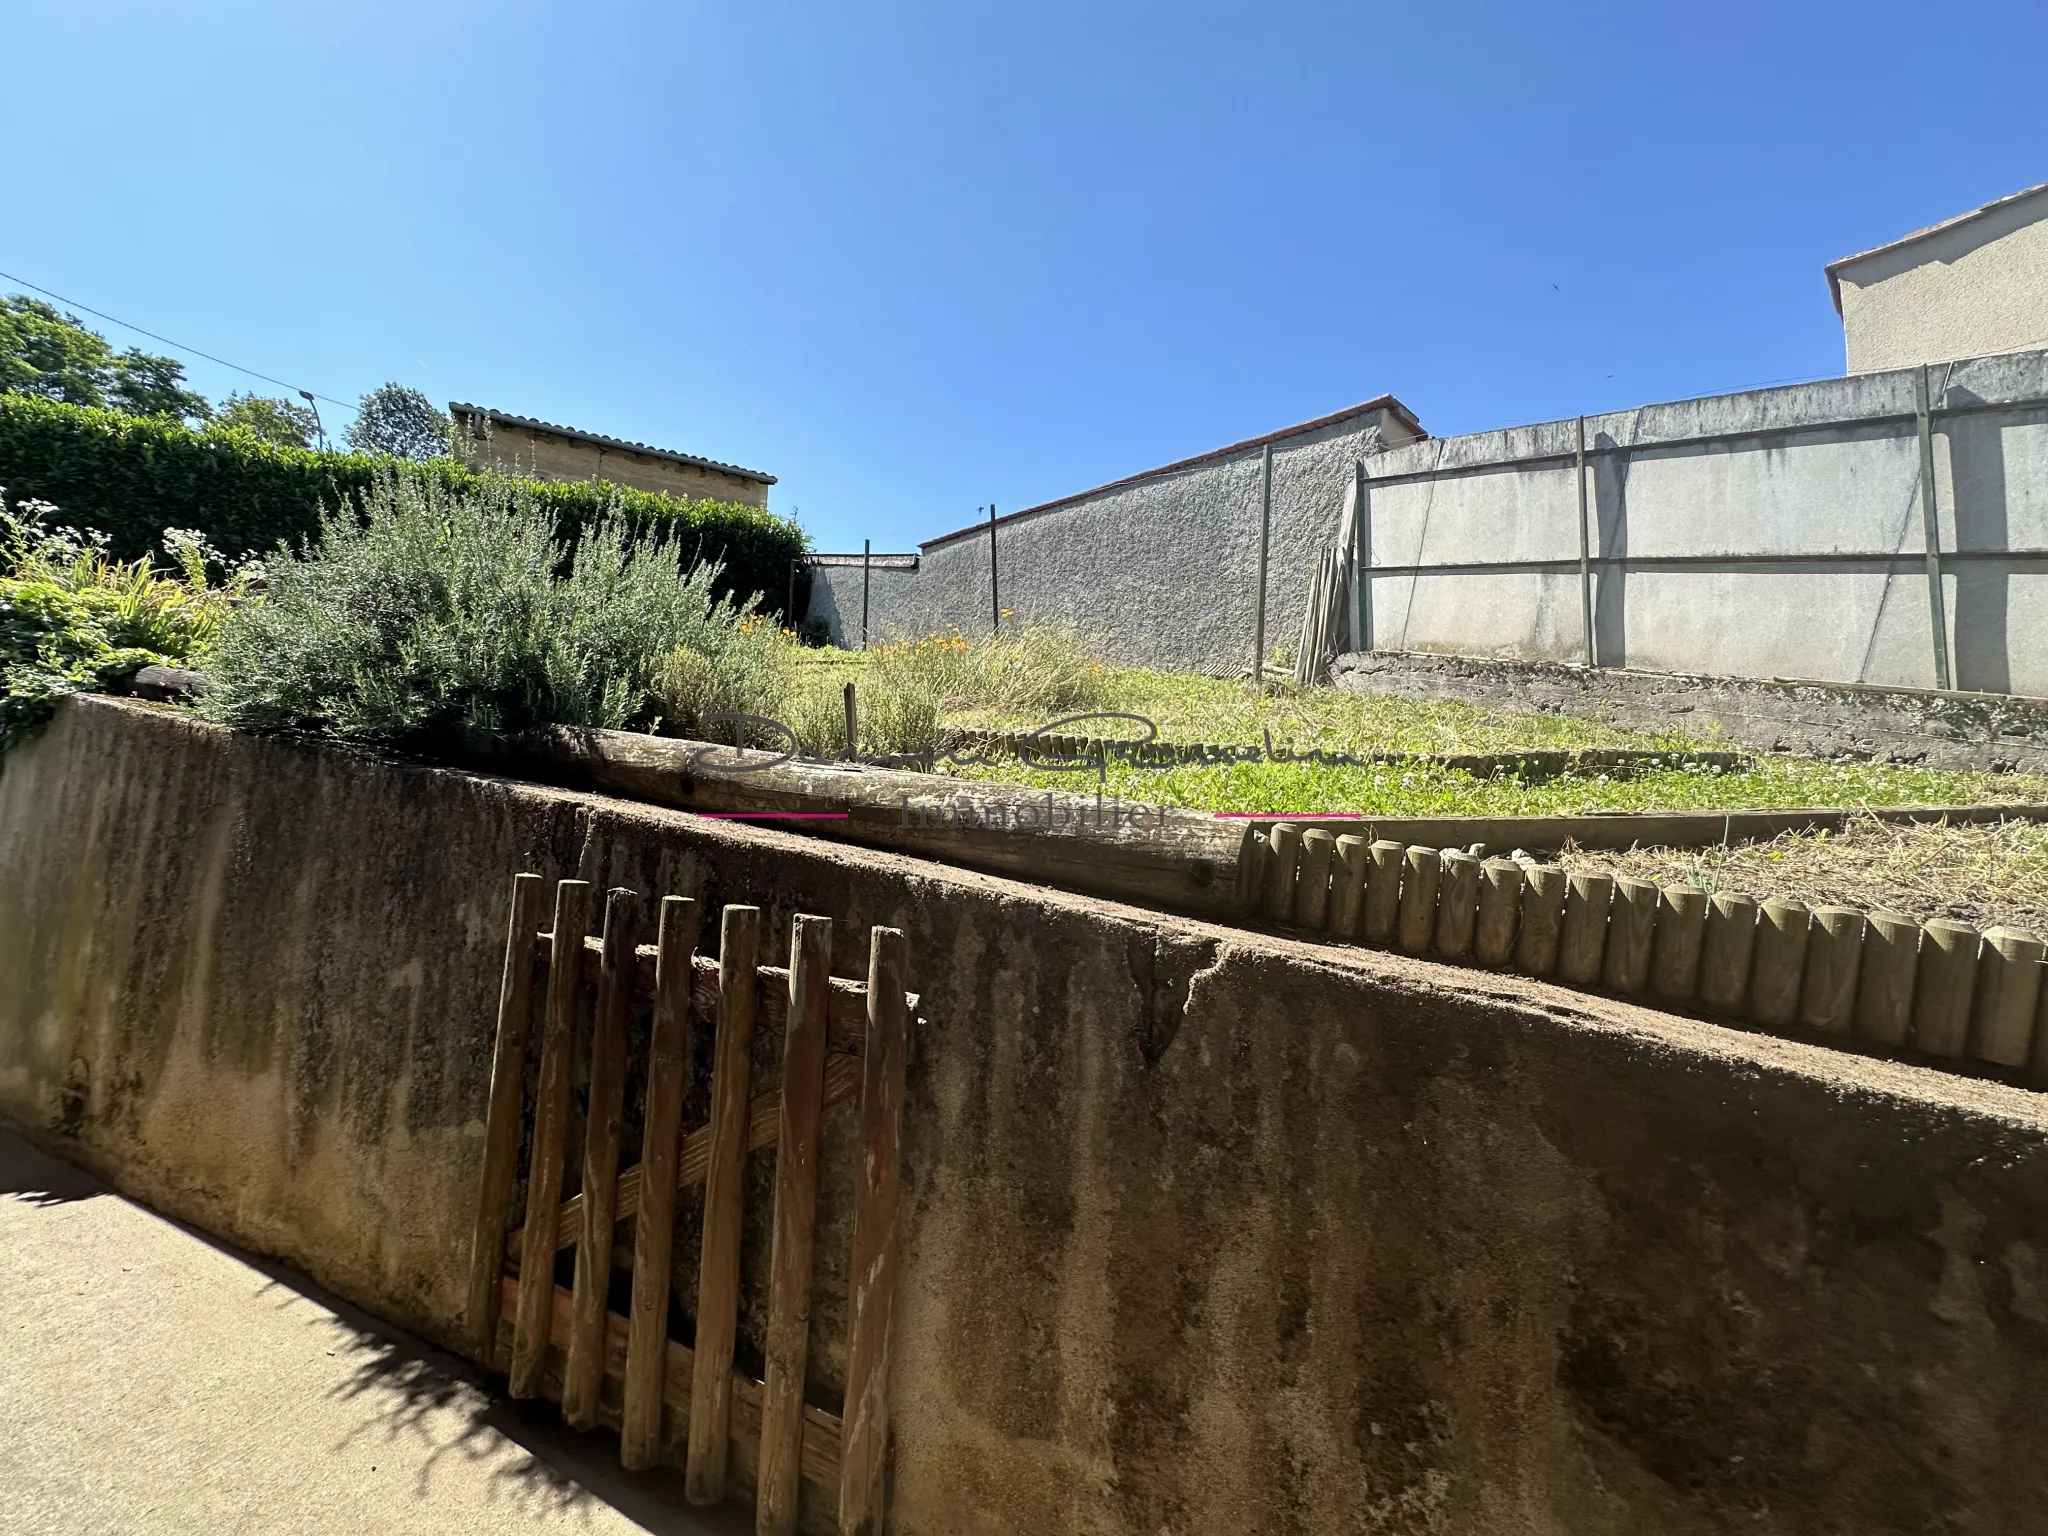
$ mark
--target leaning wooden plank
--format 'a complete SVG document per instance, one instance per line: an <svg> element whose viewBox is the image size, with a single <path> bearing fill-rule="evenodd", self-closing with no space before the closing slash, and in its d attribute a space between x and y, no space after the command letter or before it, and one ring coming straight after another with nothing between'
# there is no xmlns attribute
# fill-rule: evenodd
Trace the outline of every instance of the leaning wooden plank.
<svg viewBox="0 0 2048 1536"><path fill-rule="evenodd" d="M798 914L792 926L790 1009L783 1054L781 1115L778 1130L768 1312L764 1341L765 1373L760 1457L756 1495L756 1536L792 1536L795 1531L810 1309L814 1227L826 1041L826 1011L832 924L827 918Z"/></svg>
<svg viewBox="0 0 2048 1536"><path fill-rule="evenodd" d="M552 1275L556 1244L556 1211L560 1204L581 972L558 966L550 971L528 1186L521 1273L537 1282ZM546 1292L537 1284L525 1294L516 1318L515 1342L509 1372L511 1393L515 1398L535 1395L547 1345ZM591 888L587 882L570 880L558 883L553 932L557 943L579 949L588 925Z"/></svg>
<svg viewBox="0 0 2048 1536"><path fill-rule="evenodd" d="M748 1108L747 1150L759 1150L775 1144L780 1116L780 1088L770 1088L753 1097ZM863 1074L861 1058L829 1052L825 1070L825 1106L829 1108L854 1098L860 1093ZM683 1138L677 1169L677 1189L688 1189L706 1180L710 1160L711 1128L707 1124ZM619 1175L614 1220L637 1215L641 1194L642 1170L638 1164ZM575 1244L580 1228L583 1197L576 1195L563 1202L558 1211L558 1246L565 1248ZM507 1254L522 1253L523 1227L507 1235Z"/></svg>
<svg viewBox="0 0 2048 1536"><path fill-rule="evenodd" d="M903 986L908 946L901 931L878 927L872 930L869 977L870 1021L864 1064L861 1116L861 1164L857 1174L851 1277L851 1310L846 1377L839 1511L841 1536L880 1536L885 1508L884 1474L887 1426L887 1382L896 1251L895 1235L906 1061L906 1015Z"/></svg>
<svg viewBox="0 0 2048 1536"><path fill-rule="evenodd" d="M603 1324L610 1281L614 1210L627 1062L629 1013L632 1000L639 896L633 891L615 887L607 895L603 940L603 965L599 980L589 1072L580 1232L575 1261L573 1323L562 1401L563 1417L573 1426L588 1428L595 1424L602 1370Z"/></svg>
<svg viewBox="0 0 2048 1536"><path fill-rule="evenodd" d="M671 895L662 902L658 946L659 956L645 1105L641 1178L654 1190L673 1190L683 1101L689 1072L691 962L699 931L699 910L696 902ZM621 1462L629 1469L645 1469L656 1462L661 1438L662 1376L667 1329L675 1200L672 1195L647 1201L636 1222L633 1281L621 1427Z"/></svg>
<svg viewBox="0 0 2048 1536"><path fill-rule="evenodd" d="M704 1366L692 1380L685 1495L696 1504L715 1503L725 1496L728 1464L731 1366L736 1335L741 1224L749 1077L748 1043L753 1029L761 911L749 906L727 906L723 912L720 957L721 984L716 1025L696 1327L697 1353Z"/></svg>
<svg viewBox="0 0 2048 1536"><path fill-rule="evenodd" d="M762 1384L738 1369L730 1377L731 1484L735 1492L750 1491L759 1430ZM801 1475L831 1498L836 1493L841 1474L842 1425L839 1418L808 1403L804 1410L804 1451ZM671 1340L667 1346L663 1380L664 1400L672 1425L681 1426L688 1415L695 1360L691 1347ZM543 1379L558 1394L572 1317L572 1296L568 1288L555 1287L551 1315L552 1333ZM630 1321L614 1312L607 1315L605 1375L612 1380L622 1379L629 1342ZM502 1313L515 1312L520 1285L516 1277L502 1278ZM600 1422L616 1428L622 1417L610 1392L600 1398ZM501 1324L500 1353L510 1350L510 1323ZM675 1449L673 1436L664 1449L672 1454Z"/></svg>
<svg viewBox="0 0 2048 1536"><path fill-rule="evenodd" d="M541 911L543 880L538 874L514 875L489 1090L478 1212L472 1236L466 1327L473 1356L487 1366L493 1365L505 1239L521 1129L523 1085L528 1036L535 942Z"/></svg>

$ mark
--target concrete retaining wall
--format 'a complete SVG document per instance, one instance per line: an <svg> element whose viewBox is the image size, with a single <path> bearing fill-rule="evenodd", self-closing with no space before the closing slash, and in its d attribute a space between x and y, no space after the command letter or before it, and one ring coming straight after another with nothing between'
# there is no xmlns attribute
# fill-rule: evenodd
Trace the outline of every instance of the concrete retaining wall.
<svg viewBox="0 0 2048 1536"><path fill-rule="evenodd" d="M1257 441L997 520L996 557L1001 606L1019 620L1042 618L1069 621L1106 636L1109 653L1148 663L1215 670L1249 666L1253 644L1261 511L1261 443ZM1336 510L1358 459L1414 432L1401 417L1376 406L1335 417L1275 439L1267 634L1269 647L1291 641L1299 626L1316 548L1331 535ZM989 532L984 525L924 543L920 570L872 583L870 632L878 639L948 631L985 634L992 625ZM861 570L852 563L819 567L810 611L831 619L836 643L858 643Z"/></svg>
<svg viewBox="0 0 2048 1536"><path fill-rule="evenodd" d="M1913 372L1899 371L1654 406L1586 419L1594 553L1601 558L1594 591L1597 660L1604 666L1930 687L1936 684L1925 572ZM1371 552L1376 567L1519 561L1521 570L1376 576L1371 583L1374 647L1554 661L1584 661L1574 421L1560 421L1397 448L1372 460ZM2048 352L1960 362L1934 371L1936 499L1943 551L1961 551L1944 578L1954 687L2048 694L2048 562L1983 558L2014 550L2048 551ZM1848 564L1788 557L1850 555L1888 556Z"/></svg>
<svg viewBox="0 0 2048 1536"><path fill-rule="evenodd" d="M2048 1432L2048 1114L2039 1095L1693 1023L1553 989L1371 953L1322 950L774 832L319 746L224 732L148 706L80 698L0 768L0 1108L158 1206L282 1258L383 1315L451 1340L462 1292L507 875L521 868L765 907L774 932L798 909L835 917L835 971L854 975L867 924L905 927L921 1006L912 1049L893 1463L894 1529L907 1533L1567 1533L2026 1530L2039 1520L2048 1473L2033 1449ZM843 1295L840 1170L851 1149L828 1145L819 1296ZM840 1318L816 1314L814 1391L831 1400Z"/></svg>
<svg viewBox="0 0 2048 1536"><path fill-rule="evenodd" d="M1913 371L1896 371L1644 407L1586 419L1597 660L1605 667L1934 687L1936 676L1925 566ZM1384 572L1371 579L1371 647L1536 661L1584 661L1575 422L1567 420L1386 448L1351 423L1277 446L1268 642L1294 642L1317 555L1334 536L1353 461L1365 457L1371 481L1368 548L1377 568L1484 564L1489 570ZM1253 450L1081 496L999 527L1003 606L1115 631L1115 654L1140 662L1221 670L1248 665L1258 539L1258 453ZM1953 688L2048 695L2048 558L2012 558L2012 552L2048 553L2048 351L1955 362L1932 370L1935 476ZM891 584L876 632L980 631L990 623L988 536L969 530L925 546L924 568ZM833 572L819 601L846 613L845 573Z"/></svg>
<svg viewBox="0 0 2048 1536"><path fill-rule="evenodd" d="M1384 650L1338 656L1332 672L1336 687L1358 693L1424 699L1462 699L1491 710L1570 714L1656 734L1674 729L1763 750L1923 765L1943 770L2048 773L2048 700L2019 696L1905 691L1861 685L1819 684L1497 660Z"/></svg>

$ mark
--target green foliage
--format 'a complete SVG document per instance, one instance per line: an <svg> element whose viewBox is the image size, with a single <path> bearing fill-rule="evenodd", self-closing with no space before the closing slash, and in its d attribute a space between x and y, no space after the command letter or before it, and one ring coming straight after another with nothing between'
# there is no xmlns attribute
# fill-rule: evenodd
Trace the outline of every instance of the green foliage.
<svg viewBox="0 0 2048 1536"><path fill-rule="evenodd" d="M1104 788L1127 799L1214 811L1312 814L1334 812L1389 816L1531 816L1609 811L1780 809L1828 806L2037 802L2048 797L2048 781L2032 776L1952 772L1766 755L1751 771L1727 772L1699 768L1655 770L1616 780L1607 776L1562 777L1531 783L1511 777L1485 778L1439 767L1406 765L1335 767L1295 762L1261 762L1177 767L1157 772L1112 761L1103 776ZM960 768L959 776L1041 788L1094 787L1094 774L1058 773L1000 760L987 767Z"/></svg>
<svg viewBox="0 0 2048 1536"><path fill-rule="evenodd" d="M130 348L117 355L104 337L48 303L21 295L0 298L0 391L32 395L80 406L113 408L141 415L208 418L212 410L203 396L183 388L183 367L176 360Z"/></svg>
<svg viewBox="0 0 2048 1536"><path fill-rule="evenodd" d="M231 392L213 417L214 424L223 428L237 428L248 431L266 443L305 450L313 449L319 422L313 407L284 399Z"/></svg>
<svg viewBox="0 0 2048 1536"><path fill-rule="evenodd" d="M380 473L392 472L392 461L357 453L311 452L269 443L244 430L199 429L14 394L0 394L0 483L62 507L67 521L108 533L114 555L131 560L153 549L167 526L196 528L223 550L269 553L282 544L301 545L318 533L324 510L358 507ZM621 524L632 536L664 538L684 560L717 562L722 568L715 590L742 599L763 592L779 607L787 587L789 562L803 554L805 538L793 522L760 509L715 501L691 501L594 482L526 482L527 494L554 518L557 535L572 545L585 527L601 519ZM442 459L395 469L456 498L491 494L504 478Z"/></svg>
<svg viewBox="0 0 2048 1536"><path fill-rule="evenodd" d="M345 432L346 442L356 451L424 462L449 453L451 422L422 392L390 381L362 397L357 416Z"/></svg>
<svg viewBox="0 0 2048 1536"><path fill-rule="evenodd" d="M117 410L140 416L160 416L175 420L193 416L203 421L210 418L213 410L203 395L183 387L184 370L181 364L171 358L144 353L131 346L113 361L113 378L107 403Z"/></svg>
<svg viewBox="0 0 2048 1536"><path fill-rule="evenodd" d="M181 577L166 577L148 557L125 563L109 557L104 539L46 526L48 504L24 499L10 508L0 499L0 751L39 727L63 695L107 686L149 664L185 665L200 656L259 571L249 567L228 571L224 588L209 585L209 566L219 558L198 536L182 529L166 534L166 550Z"/></svg>
<svg viewBox="0 0 2048 1536"><path fill-rule="evenodd" d="M729 740L730 724L710 722L708 717L726 713L772 717L787 696L792 680L792 638L751 613L722 633L715 631L695 636L665 657L656 670L650 690L659 712L658 728L663 734ZM759 730L745 733L760 745L770 744Z"/></svg>
<svg viewBox="0 0 2048 1536"><path fill-rule="evenodd" d="M1097 707L1108 692L1110 673L1097 659L1086 637L1070 626L1040 623L1005 629L997 634L968 637L956 632L874 647L868 654L867 675L861 688L928 698L938 711L949 714L981 710L998 716L1037 715L1040 724L1053 713Z"/></svg>
<svg viewBox="0 0 2048 1536"><path fill-rule="evenodd" d="M236 610L207 661L203 714L225 723L262 728L297 727L377 740L417 740L459 730L510 731L541 722L620 729L651 723L656 674L678 649L699 653L716 667L742 640L743 611L714 594L715 567L701 563L680 574L678 550L668 538L634 539L615 521L600 519L585 526L572 554L557 540L553 513L534 484L497 479L458 495L434 477L382 469L363 498L363 516L329 516L316 547L270 568L264 600Z"/></svg>

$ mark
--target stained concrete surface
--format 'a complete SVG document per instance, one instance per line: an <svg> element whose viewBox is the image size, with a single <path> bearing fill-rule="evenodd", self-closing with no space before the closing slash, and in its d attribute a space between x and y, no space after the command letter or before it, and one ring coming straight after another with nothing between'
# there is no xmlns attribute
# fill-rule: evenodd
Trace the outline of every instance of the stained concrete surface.
<svg viewBox="0 0 2048 1536"><path fill-rule="evenodd" d="M577 1434L536 1406L511 1403L487 1391L459 1361L367 1316L284 1269L250 1258L119 1197L95 1179L0 1129L0 1508L0 1530L19 1536L49 1533L367 1533L588 1533L592 1536L725 1536L752 1528L737 1509L702 1513L684 1508L674 1475L634 1477L618 1469L614 1437Z"/></svg>
<svg viewBox="0 0 2048 1536"><path fill-rule="evenodd" d="M1340 655L1333 666L1334 685L1348 692L1432 701L1450 699L1509 712L1569 714L1648 733L1679 730L1719 744L1816 756L1897 763L1955 771L2048 773L2048 704L2038 698L1985 694L1917 692L1787 681L1575 666L1420 652L1376 651Z"/></svg>
<svg viewBox="0 0 2048 1536"><path fill-rule="evenodd" d="M802 912L832 917L835 975L861 976L872 924L910 934L918 1005L909 1054L889 1435L892 1536L1929 1536L2039 1531L2048 1496L2048 1165L2048 1095L1662 1014L1517 978L1191 921L821 839L202 724L164 707L77 696L0 767L0 1112L140 1200L291 1265L381 1315L445 1344L458 1339L502 956L505 880L515 869L759 909L771 934ZM854 1138L823 1146L807 1389L829 1411L842 1389ZM742 1340L760 1339L772 1159L754 1159L742 1245Z"/></svg>

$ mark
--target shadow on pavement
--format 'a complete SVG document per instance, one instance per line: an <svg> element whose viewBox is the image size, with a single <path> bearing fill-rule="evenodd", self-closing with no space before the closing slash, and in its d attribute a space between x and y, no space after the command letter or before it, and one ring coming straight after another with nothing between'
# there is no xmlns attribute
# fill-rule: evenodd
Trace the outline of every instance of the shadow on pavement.
<svg viewBox="0 0 2048 1536"><path fill-rule="evenodd" d="M109 1193L106 1186L90 1175L46 1153L12 1132L0 1127L0 1196L11 1196L36 1205L53 1205Z"/></svg>
<svg viewBox="0 0 2048 1536"><path fill-rule="evenodd" d="M254 1296L281 1306L301 1297L329 1316L308 1319L308 1325L346 1329L352 1369L337 1395L382 1404L366 1430L382 1429L393 1440L415 1431L436 1445L420 1475L423 1485L436 1462L448 1456L482 1459L500 1436L526 1453L497 1476L512 1482L523 1498L569 1510L602 1503L656 1536L746 1536L754 1530L750 1510L734 1503L703 1510L686 1503L681 1473L670 1468L631 1474L618 1465L618 1437L611 1431L582 1432L566 1425L552 1403L511 1400L473 1365L449 1352L380 1320L284 1266L159 1213L159 1218L265 1277ZM47 1153L0 1125L0 1194L43 1205L119 1194L93 1176ZM442 1423L429 1430L426 1421L454 1415L463 1426L451 1441Z"/></svg>

